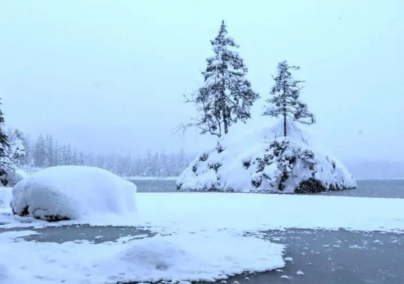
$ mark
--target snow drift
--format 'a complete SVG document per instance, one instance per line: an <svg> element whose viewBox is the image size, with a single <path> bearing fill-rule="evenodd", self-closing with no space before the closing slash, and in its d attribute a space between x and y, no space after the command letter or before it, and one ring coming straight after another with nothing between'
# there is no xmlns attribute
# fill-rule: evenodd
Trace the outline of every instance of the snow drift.
<svg viewBox="0 0 404 284"><path fill-rule="evenodd" d="M11 206L14 213L23 216L29 215L35 218L51 221L78 219L84 215L108 213L121 214L136 211L135 200L136 186L132 183L121 178L105 170L93 167L73 166L60 166L45 169L35 173L19 182L13 189Z"/></svg>
<svg viewBox="0 0 404 284"><path fill-rule="evenodd" d="M103 283L188 283L202 281L214 281L218 279L226 279L231 275L240 274L244 272L261 272L284 267L283 255L285 246L253 237L249 237L224 231L218 232L199 232L192 234L175 234L167 236L157 236L140 240L131 236L121 238L113 242L104 242L97 244L88 241L59 243L19 241L15 238L26 236L29 231L19 231L12 234L4 233L0 235L0 246L1 256L5 261L0 260L0 284L18 284L27 283L31 284L78 283L96 284Z"/></svg>
<svg viewBox="0 0 404 284"><path fill-rule="evenodd" d="M241 137L231 133L218 140L217 145L207 151L202 152L188 167L180 176L177 181L177 189L182 190L209 191L275 192L294 193L316 192L347 189L356 187L356 183L351 175L343 165L334 158L324 152L310 139L309 135L297 127L293 121L288 121L287 126L288 137L283 138L283 123L279 123L273 127L263 127L250 131L243 129Z"/></svg>

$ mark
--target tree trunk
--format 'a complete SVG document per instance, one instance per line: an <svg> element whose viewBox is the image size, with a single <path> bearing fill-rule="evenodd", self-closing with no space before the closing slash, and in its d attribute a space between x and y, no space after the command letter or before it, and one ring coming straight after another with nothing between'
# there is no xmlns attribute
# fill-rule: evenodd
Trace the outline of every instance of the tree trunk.
<svg viewBox="0 0 404 284"><path fill-rule="evenodd" d="M287 121L286 116L286 112L285 110L283 115L284 121L284 128L283 126L284 130L284 137L287 137Z"/></svg>
<svg viewBox="0 0 404 284"><path fill-rule="evenodd" d="M224 133L227 134L228 132L228 121L226 108L225 106L223 112L224 124Z"/></svg>

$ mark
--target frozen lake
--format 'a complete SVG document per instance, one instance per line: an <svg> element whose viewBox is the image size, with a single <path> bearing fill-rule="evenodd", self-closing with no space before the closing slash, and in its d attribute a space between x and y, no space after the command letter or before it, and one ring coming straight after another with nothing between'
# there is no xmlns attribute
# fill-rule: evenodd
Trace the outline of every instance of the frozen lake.
<svg viewBox="0 0 404 284"><path fill-rule="evenodd" d="M246 235L252 234L270 241L287 245L285 257L289 260L283 270L273 271L264 273L232 276L226 282L218 281L214 284L253 284L279 283L316 284L328 283L332 284L351 283L400 284L404 283L404 273L401 266L404 261L404 252L401 248L404 244L404 234L400 234L374 231L370 232L365 232L341 230L324 230L292 229L285 230L245 231ZM150 231L148 227L135 227L72 225L70 226L37 228L33 227L23 228L0 229L0 233L9 231L34 230L39 234L23 238L27 241L59 243L86 240L96 243L114 241L121 237L132 236L143 238L153 237L154 233ZM357 189L337 192L321 193L325 195L355 197L390 198L404 198L404 180L359 180ZM167 192L167 196L178 193L174 180L135 180L139 192ZM298 274L299 270L303 272L304 276ZM143 196L152 196L150 193Z"/></svg>
<svg viewBox="0 0 404 284"><path fill-rule="evenodd" d="M356 189L343 191L320 193L326 195L358 197L390 198L404 198L404 179L402 180L357 180L358 186ZM138 187L138 192L178 192L176 189L176 185L174 180L132 180Z"/></svg>
<svg viewBox="0 0 404 284"><path fill-rule="evenodd" d="M218 281L214 284L264 284L268 283L279 284L285 283L308 284L319 284L328 283L332 284L351 283L400 284L404 283L404 273L401 266L404 261L404 253L401 248L404 244L404 235L381 232L360 232L340 230L336 231L291 229L282 231L274 230L259 232L261 237L276 243L287 244L285 255L287 259L287 264L282 270L272 271L264 273L234 276L224 282ZM129 236L148 237L154 236L146 228L126 227L94 227L84 225L80 226L67 226L55 228L50 227L41 229L29 228L40 234L22 238L28 241L64 243L74 241L87 240L97 243L114 241L121 237ZM298 271L302 271L304 276L297 275ZM253 235L258 232L251 232Z"/></svg>

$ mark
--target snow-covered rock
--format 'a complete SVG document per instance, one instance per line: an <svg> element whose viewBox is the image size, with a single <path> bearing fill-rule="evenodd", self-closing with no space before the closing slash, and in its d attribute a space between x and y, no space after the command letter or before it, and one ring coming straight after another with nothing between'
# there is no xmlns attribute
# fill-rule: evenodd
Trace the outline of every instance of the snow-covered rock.
<svg viewBox="0 0 404 284"><path fill-rule="evenodd" d="M344 166L334 158L320 149L311 139L309 135L297 127L293 121L287 121L287 138L283 138L283 122L271 127L263 127L248 130L247 126L241 131L242 136L231 133L218 140L217 145L199 155L180 176L177 181L177 188L181 190L212 191L276 192L293 193L315 192L356 188L356 182Z"/></svg>
<svg viewBox="0 0 404 284"><path fill-rule="evenodd" d="M35 173L22 180L13 188L11 205L14 213L23 216L29 215L33 217L50 221L77 219L84 215L100 214L107 213L121 214L136 211L135 200L136 186L132 183L121 178L105 170L93 167L73 166L60 166L45 169Z"/></svg>

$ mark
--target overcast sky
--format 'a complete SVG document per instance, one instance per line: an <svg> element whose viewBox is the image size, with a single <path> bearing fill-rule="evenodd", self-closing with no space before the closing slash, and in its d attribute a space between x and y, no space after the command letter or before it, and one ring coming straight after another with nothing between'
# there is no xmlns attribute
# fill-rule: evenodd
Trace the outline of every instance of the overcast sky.
<svg viewBox="0 0 404 284"><path fill-rule="evenodd" d="M203 82L200 72L206 67L206 58L212 55L210 40L216 36L222 19L226 21L229 33L240 46L239 52L249 69L248 77L254 88L265 100L273 83L271 75L275 73L277 62L284 60L302 67L295 77L306 81L302 99L316 115L318 123L310 128L334 154L342 159L388 159L401 160L404 156L404 16L404 1L400 0L268 1L162 1L0 1L0 96L7 126L17 128L33 136L42 133L50 133L62 142L69 142L82 150L143 152L149 149L176 151L183 146L188 151L197 151L206 142L191 132L184 137L173 134L176 126L192 117L195 109L190 105L184 105L182 96L197 89ZM254 116L260 116L262 104L258 103L254 109Z"/></svg>

